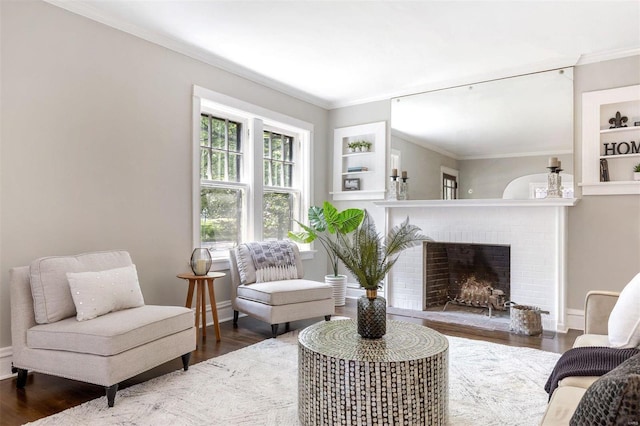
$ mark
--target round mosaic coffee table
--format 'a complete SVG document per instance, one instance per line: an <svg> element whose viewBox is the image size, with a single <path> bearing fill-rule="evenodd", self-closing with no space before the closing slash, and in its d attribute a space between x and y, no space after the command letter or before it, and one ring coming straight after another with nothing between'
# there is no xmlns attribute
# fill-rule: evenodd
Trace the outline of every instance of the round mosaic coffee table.
<svg viewBox="0 0 640 426"><path fill-rule="evenodd" d="M424 326L398 321L387 321L387 334L380 339L372 340L362 338L357 333L356 320L346 319L319 323L302 330L299 335L298 353L299 373L298 379L299 399L298 413L300 422L304 425L444 425L446 421L448 401L448 340L441 334Z"/></svg>

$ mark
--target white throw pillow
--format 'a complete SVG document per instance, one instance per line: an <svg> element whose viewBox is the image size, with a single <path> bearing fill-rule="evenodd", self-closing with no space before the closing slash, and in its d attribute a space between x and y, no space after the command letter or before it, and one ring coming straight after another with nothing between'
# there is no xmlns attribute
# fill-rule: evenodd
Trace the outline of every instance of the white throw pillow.
<svg viewBox="0 0 640 426"><path fill-rule="evenodd" d="M617 348L629 348L640 347L640 272L622 290L609 318L608 327L608 335L611 346Z"/></svg>
<svg viewBox="0 0 640 426"><path fill-rule="evenodd" d="M145 305L139 284L135 265L97 272L66 273L77 314L75 318L79 321L89 320L111 312Z"/></svg>

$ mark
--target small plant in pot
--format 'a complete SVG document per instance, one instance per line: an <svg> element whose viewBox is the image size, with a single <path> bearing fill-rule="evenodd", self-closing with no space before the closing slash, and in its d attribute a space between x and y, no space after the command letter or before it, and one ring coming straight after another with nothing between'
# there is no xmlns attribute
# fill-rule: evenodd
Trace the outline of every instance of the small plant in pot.
<svg viewBox="0 0 640 426"><path fill-rule="evenodd" d="M380 284L398 259L399 254L404 250L432 239L422 234L420 228L410 224L408 218L399 225L394 226L384 238L378 233L374 222L365 210L362 222L358 229L349 235L338 235L338 239L329 242L330 248L366 291L366 295L361 296L358 300L357 318L358 326L358 332L362 337L374 339L382 337L386 332L386 300L377 294Z"/></svg>
<svg viewBox="0 0 640 426"><path fill-rule="evenodd" d="M314 241L319 241L325 250L331 262L333 275L325 275L325 281L333 286L336 306L343 306L345 303L347 276L338 273L338 265L339 260L336 254L331 248L331 243L338 238L356 230L362 221L364 216L364 210L352 208L339 212L330 202L325 201L322 207L314 206L310 207L308 212L309 226L296 221L303 230L298 232L289 231L288 236L291 240L301 243L310 243Z"/></svg>
<svg viewBox="0 0 640 426"><path fill-rule="evenodd" d="M635 165L633 169L634 172L633 177L635 181L640 181L640 163L639 163Z"/></svg>

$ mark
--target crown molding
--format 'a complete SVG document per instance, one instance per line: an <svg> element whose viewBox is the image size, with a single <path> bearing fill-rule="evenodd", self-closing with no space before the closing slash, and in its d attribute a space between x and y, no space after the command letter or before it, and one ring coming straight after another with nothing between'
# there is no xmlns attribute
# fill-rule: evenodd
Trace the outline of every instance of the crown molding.
<svg viewBox="0 0 640 426"><path fill-rule="evenodd" d="M577 61L576 65L582 65L600 62L617 59L639 55L640 55L640 46L635 47L619 49L595 53L584 54L580 56L579 60Z"/></svg>
<svg viewBox="0 0 640 426"><path fill-rule="evenodd" d="M237 64L222 58L205 50L157 32L148 30L113 17L104 13L86 2L77 2L61 0L43 0L52 5L116 29L197 60L253 82L324 109L330 109L330 103L325 100L250 70Z"/></svg>

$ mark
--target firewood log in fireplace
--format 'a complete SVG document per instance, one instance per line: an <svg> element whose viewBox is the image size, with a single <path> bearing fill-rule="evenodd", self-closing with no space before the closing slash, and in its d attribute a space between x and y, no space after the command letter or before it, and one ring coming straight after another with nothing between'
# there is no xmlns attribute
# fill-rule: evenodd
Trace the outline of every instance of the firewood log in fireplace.
<svg viewBox="0 0 640 426"><path fill-rule="evenodd" d="M464 304L470 306L494 308L500 310L505 310L504 292L498 289L494 289L488 282L477 280L475 276L468 277L462 285L459 296L453 299L457 303Z"/></svg>

